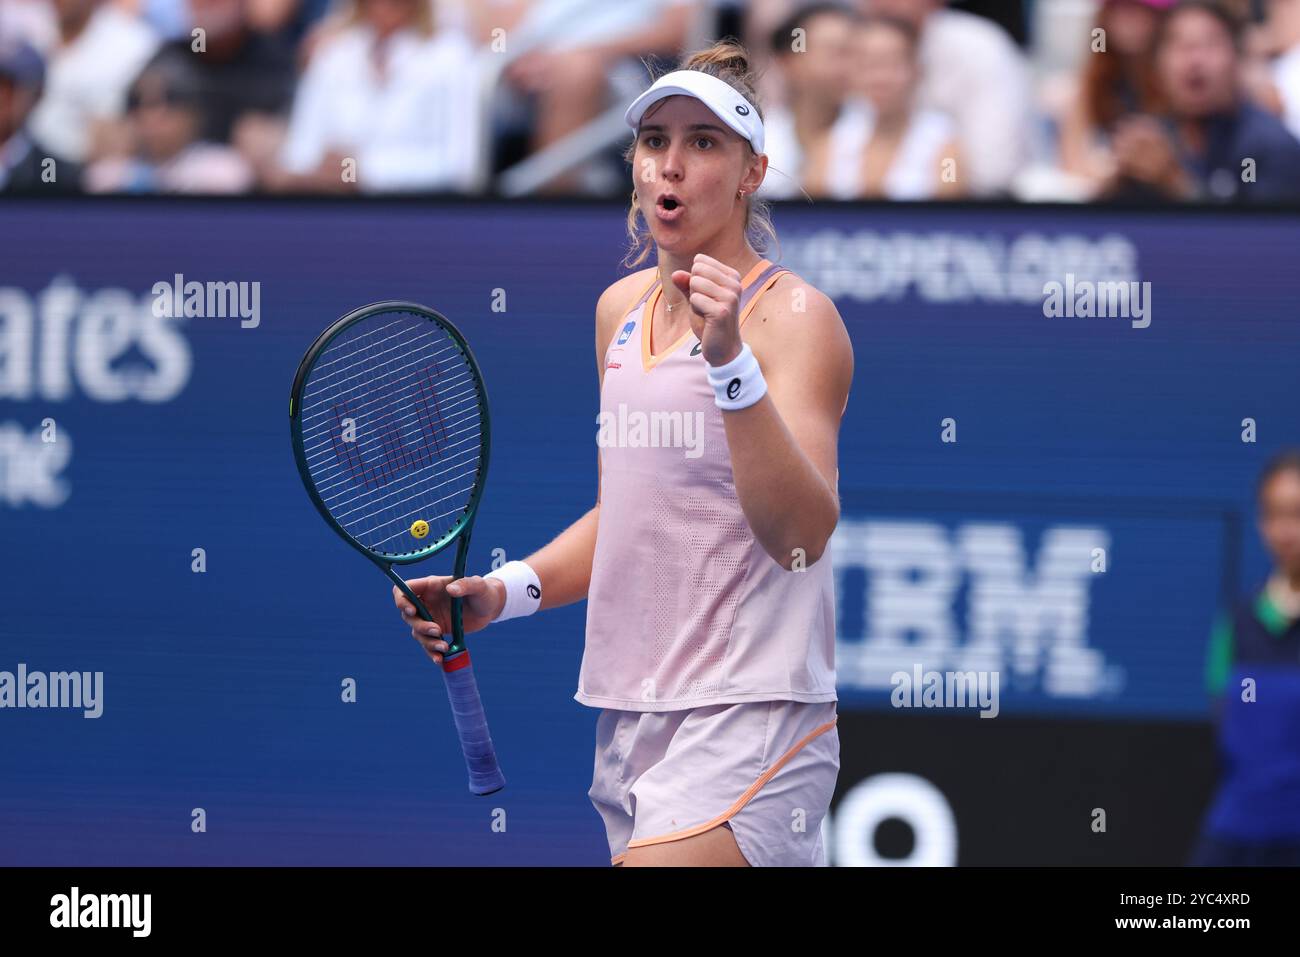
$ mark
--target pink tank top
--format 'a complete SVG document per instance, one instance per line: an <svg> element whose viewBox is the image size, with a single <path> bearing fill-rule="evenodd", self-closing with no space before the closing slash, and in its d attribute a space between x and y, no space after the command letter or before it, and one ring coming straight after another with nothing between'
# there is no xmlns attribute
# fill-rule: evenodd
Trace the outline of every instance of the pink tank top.
<svg viewBox="0 0 1300 957"><path fill-rule="evenodd" d="M586 640L576 700L588 706L637 711L666 711L745 701L786 700L820 702L836 700L834 663L835 593L829 553L801 571L787 571L774 561L752 534L736 494L722 413L716 406L697 339L690 331L656 357L651 355L648 325L660 290L657 276L618 328L607 350L598 427L602 474L598 531L588 598ZM742 281L741 328L761 295L786 270L763 259Z"/></svg>

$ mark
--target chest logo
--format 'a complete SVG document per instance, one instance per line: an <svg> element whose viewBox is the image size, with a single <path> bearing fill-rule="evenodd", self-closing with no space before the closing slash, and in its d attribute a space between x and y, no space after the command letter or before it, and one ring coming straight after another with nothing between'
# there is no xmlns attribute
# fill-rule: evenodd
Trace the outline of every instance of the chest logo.
<svg viewBox="0 0 1300 957"><path fill-rule="evenodd" d="M624 325L616 342L616 345L622 345L627 342L636 326L636 320L631 320Z"/></svg>

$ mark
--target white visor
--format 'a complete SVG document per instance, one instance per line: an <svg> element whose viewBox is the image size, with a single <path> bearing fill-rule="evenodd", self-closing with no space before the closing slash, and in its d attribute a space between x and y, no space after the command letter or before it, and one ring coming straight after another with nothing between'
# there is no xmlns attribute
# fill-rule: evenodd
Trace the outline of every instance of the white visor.
<svg viewBox="0 0 1300 957"><path fill-rule="evenodd" d="M693 97L699 100L730 128L749 142L755 153L762 153L764 148L764 127L757 110L745 97L725 82L711 75L695 70L678 70L664 75L633 101L625 113L625 120L636 131L644 114L651 105L669 96L680 95Z"/></svg>

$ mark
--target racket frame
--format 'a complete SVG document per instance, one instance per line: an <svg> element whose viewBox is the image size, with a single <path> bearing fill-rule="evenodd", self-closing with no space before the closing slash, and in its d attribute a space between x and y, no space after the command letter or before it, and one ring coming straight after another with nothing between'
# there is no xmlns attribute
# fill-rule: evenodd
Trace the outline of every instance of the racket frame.
<svg viewBox="0 0 1300 957"><path fill-rule="evenodd" d="M423 620L435 621L425 605L394 570L394 565L405 566L431 557L457 542L452 580L464 578L471 532L485 486L490 450L490 422L487 393L479 367L465 338L449 320L430 308L412 301L390 300L365 305L341 317L318 336L300 361L290 393L290 426L294 455L299 475L317 511L338 535L378 566L415 607ZM359 542L335 520L317 491L308 466L301 428L302 394L316 360L334 339L356 323L382 312L407 312L436 323L448 334L467 365L477 387L481 452L472 496L463 513L446 533L423 548L397 556L381 555ZM470 791L481 796L494 793L505 786L492 744L464 637L461 597L450 598L451 632L448 651L443 655L442 670L470 776Z"/></svg>
<svg viewBox="0 0 1300 957"><path fill-rule="evenodd" d="M464 577L472 528L485 486L490 450L490 422L486 389L479 367L465 338L451 322L435 310L411 301L390 300L365 305L346 314L326 328L315 340L301 360L293 381L290 399L290 414L293 449L299 474L316 509L335 532L379 567L394 584L412 603L424 621L434 621L428 609L392 568L416 563L439 554L454 541L458 542L453 571L454 580ZM346 329L378 313L395 311L416 314L436 323L446 331L469 368L477 388L481 450L473 494L465 510L448 531L424 548L398 556L380 555L359 542L335 520L317 491L310 475L301 429L302 393L317 358ZM452 634L444 664L466 652L462 619L462 599L453 597L451 603Z"/></svg>

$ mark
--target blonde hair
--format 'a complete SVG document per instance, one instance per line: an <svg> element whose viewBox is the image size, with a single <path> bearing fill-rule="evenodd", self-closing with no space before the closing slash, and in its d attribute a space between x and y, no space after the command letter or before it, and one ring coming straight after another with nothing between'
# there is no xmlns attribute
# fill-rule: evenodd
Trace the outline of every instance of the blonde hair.
<svg viewBox="0 0 1300 957"><path fill-rule="evenodd" d="M761 121L763 112L755 90L757 76L751 71L748 52L738 42L725 40L690 55L679 69L700 71L724 81L753 104ZM779 251L779 243L771 218L770 205L752 195L746 200L747 206L744 229L748 241L755 250L763 254L773 245ZM630 249L622 262L625 267L636 268L646 260L653 245L652 237L642 218L638 223L639 211L634 188L626 221ZM632 163L637 143L635 136L623 155L626 161ZM752 151L752 145L746 142L746 146Z"/></svg>

